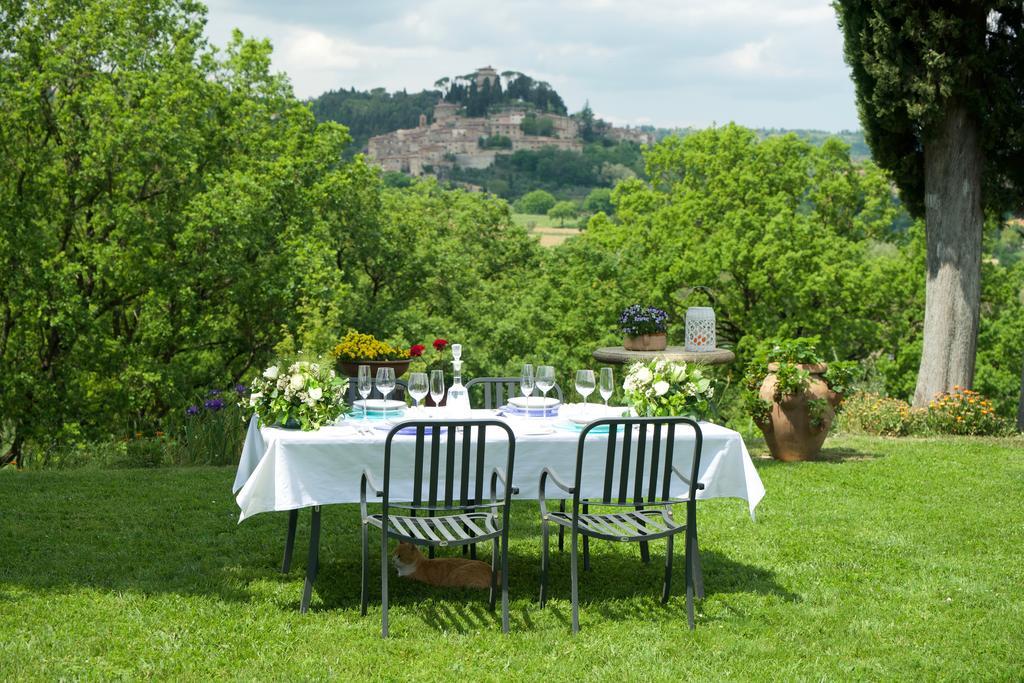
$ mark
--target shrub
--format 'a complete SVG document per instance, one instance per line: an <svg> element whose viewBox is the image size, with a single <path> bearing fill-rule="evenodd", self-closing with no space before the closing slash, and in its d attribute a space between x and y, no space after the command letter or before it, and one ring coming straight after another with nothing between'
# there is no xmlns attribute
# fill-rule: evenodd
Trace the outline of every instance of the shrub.
<svg viewBox="0 0 1024 683"><path fill-rule="evenodd" d="M930 402L927 412L927 425L930 430L939 434L968 435L1007 435L1015 431L1009 421L997 415L991 401L977 392L954 385L952 391L939 394Z"/></svg>
<svg viewBox="0 0 1024 683"><path fill-rule="evenodd" d="M176 440L172 453L174 464L197 464L220 465L236 463L244 441L247 424L246 418L250 411L240 406L239 402L247 396L248 388L243 385L238 385L231 390L210 390L204 400L189 406L183 411L183 419L171 427L172 433Z"/></svg>
<svg viewBox="0 0 1024 683"><path fill-rule="evenodd" d="M926 432L926 410L913 408L905 401L865 392L859 392L847 397L843 404L843 409L838 419L838 430L849 433L859 433L883 436L899 436L918 435Z"/></svg>

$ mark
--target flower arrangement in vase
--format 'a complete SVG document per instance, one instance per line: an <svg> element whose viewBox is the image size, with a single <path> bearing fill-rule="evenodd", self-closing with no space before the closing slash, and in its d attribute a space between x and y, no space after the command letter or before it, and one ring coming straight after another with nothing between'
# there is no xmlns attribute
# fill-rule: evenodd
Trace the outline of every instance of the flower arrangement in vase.
<svg viewBox="0 0 1024 683"><path fill-rule="evenodd" d="M246 398L241 398L238 404L252 409L258 416L261 425L273 425L289 428L300 428L305 431L315 430L334 421L348 410L345 395L349 380L337 375L334 369L323 362L295 361L286 367L283 363L268 366L251 384L251 394Z"/></svg>
<svg viewBox="0 0 1024 683"><path fill-rule="evenodd" d="M646 362L638 361L629 367L623 385L627 402L641 416L650 417L681 416L706 417L710 408L710 401L714 396L714 387L703 366L693 363L654 360Z"/></svg>
<svg viewBox="0 0 1024 683"><path fill-rule="evenodd" d="M348 377L357 377L359 365L369 365L375 369L381 367L393 367L397 378L407 371L411 362L409 350L377 339L373 335L361 333L350 329L338 344L332 349L331 354L337 361L338 371Z"/></svg>
<svg viewBox="0 0 1024 683"><path fill-rule="evenodd" d="M627 350L648 351L657 351L664 350L667 345L667 331L668 314L664 311L655 307L635 304L625 309L620 315L619 326L624 338L623 345Z"/></svg>

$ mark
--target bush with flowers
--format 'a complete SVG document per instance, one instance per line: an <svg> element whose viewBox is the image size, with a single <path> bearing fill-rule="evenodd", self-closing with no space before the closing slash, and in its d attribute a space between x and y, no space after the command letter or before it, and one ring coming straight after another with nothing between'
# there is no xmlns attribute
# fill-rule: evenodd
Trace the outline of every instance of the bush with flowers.
<svg viewBox="0 0 1024 683"><path fill-rule="evenodd" d="M335 359L345 362L402 360L410 357L410 350L398 347L383 341L376 339L373 335L361 333L350 329L340 342L332 349L331 354Z"/></svg>
<svg viewBox="0 0 1024 683"><path fill-rule="evenodd" d="M909 403L899 399L886 397L875 393L857 392L844 399L843 410L839 413L837 430L848 433L859 433L883 436L901 436L920 435L927 431L926 422L927 410L911 407Z"/></svg>
<svg viewBox="0 0 1024 683"><path fill-rule="evenodd" d="M656 360L647 362L638 361L629 367L623 384L626 400L640 416L692 416L703 417L707 416L714 393L714 388L705 368L699 364Z"/></svg>
<svg viewBox="0 0 1024 683"><path fill-rule="evenodd" d="M314 430L335 420L349 409L344 397L348 384L347 378L339 377L327 363L304 361L295 361L285 368L283 363L270 366L252 382L251 393L246 403L259 417L261 425L297 426L306 431Z"/></svg>
<svg viewBox="0 0 1024 683"><path fill-rule="evenodd" d="M951 391L938 394L929 404L926 421L930 431L940 434L967 435L1008 435L1015 431L1012 424L1007 420L997 415L990 400L975 391L955 385Z"/></svg>
<svg viewBox="0 0 1024 683"><path fill-rule="evenodd" d="M411 372L429 372L435 369L445 369L447 361L449 342L442 338L435 338L429 348L423 344L414 344L409 349L408 354L413 360L410 366Z"/></svg>

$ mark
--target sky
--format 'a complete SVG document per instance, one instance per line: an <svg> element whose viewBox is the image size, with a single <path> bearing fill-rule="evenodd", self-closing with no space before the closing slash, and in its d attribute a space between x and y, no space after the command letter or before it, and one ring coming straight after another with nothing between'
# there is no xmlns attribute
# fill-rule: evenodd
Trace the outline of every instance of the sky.
<svg viewBox="0 0 1024 683"><path fill-rule="evenodd" d="M263 0L208 0L207 37L219 47L226 44L234 27L251 37L269 38L274 46L273 68L288 74L298 97L307 98L337 88L405 90L413 92L431 88L439 77L466 74L489 64L499 71L519 71L550 83L562 96L571 113L588 101L595 114L618 125L705 126L733 121L749 127L810 128L832 131L859 129L852 83L842 55L842 36L828 0L417 0L337 0L326 2Z"/></svg>

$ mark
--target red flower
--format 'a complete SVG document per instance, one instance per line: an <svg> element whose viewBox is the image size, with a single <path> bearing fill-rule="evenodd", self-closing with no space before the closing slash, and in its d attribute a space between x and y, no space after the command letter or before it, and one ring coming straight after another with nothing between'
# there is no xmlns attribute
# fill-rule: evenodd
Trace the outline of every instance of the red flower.
<svg viewBox="0 0 1024 683"><path fill-rule="evenodd" d="M425 349L425 346L421 344L415 344L410 347L409 352L410 357L421 357Z"/></svg>
<svg viewBox="0 0 1024 683"><path fill-rule="evenodd" d="M445 339L438 338L434 340L433 345L436 351L441 352L447 347L448 343Z"/></svg>

